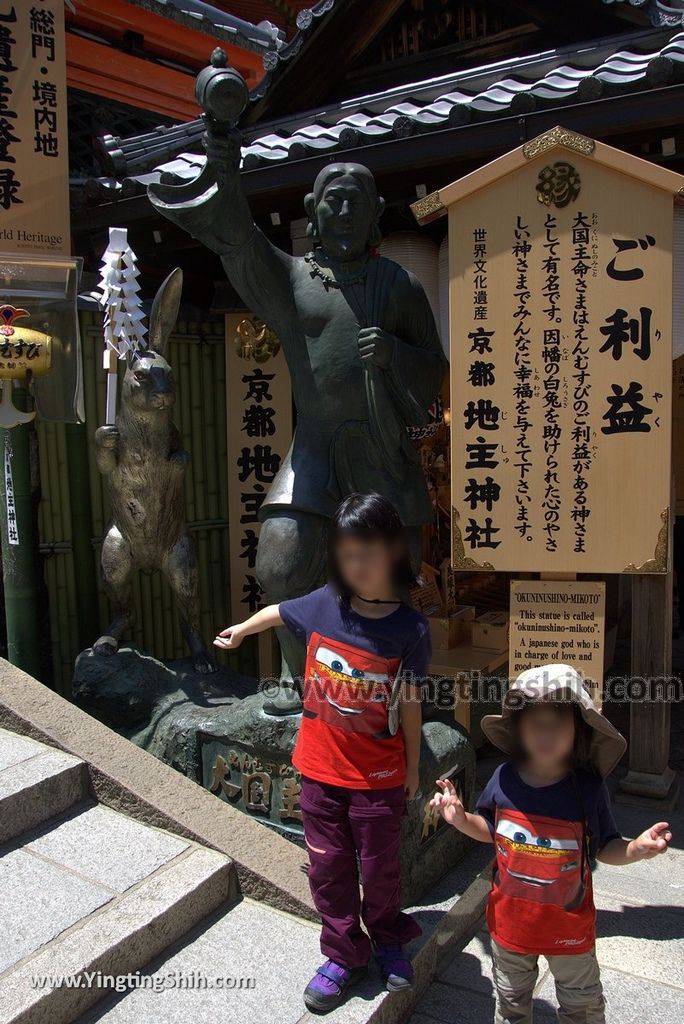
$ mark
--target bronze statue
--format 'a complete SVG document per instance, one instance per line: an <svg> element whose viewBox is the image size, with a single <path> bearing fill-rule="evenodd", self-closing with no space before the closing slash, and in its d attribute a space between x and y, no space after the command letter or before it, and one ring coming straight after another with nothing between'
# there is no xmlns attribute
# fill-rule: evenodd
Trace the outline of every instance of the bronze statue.
<svg viewBox="0 0 684 1024"><path fill-rule="evenodd" d="M420 530L433 516L419 460L408 438L407 427L426 423L429 407L438 394L446 365L431 309L420 283L397 264L373 253L380 240L379 220L385 207L370 170L355 163L335 163L322 169L305 201L312 251L304 257L294 257L274 246L255 225L240 183L240 137L235 127L207 117L207 165L196 181L182 186L154 185L148 189L154 207L221 256L227 276L247 307L277 333L286 354L298 417L292 446L263 503L256 573L269 603L306 593L319 584L324 571L327 521L342 498L353 491L378 491L392 500L412 534L416 563L420 558ZM301 709L296 685L304 666L304 646L285 629L279 637L283 659L280 695L264 707L274 714L296 713Z"/></svg>
<svg viewBox="0 0 684 1024"><path fill-rule="evenodd" d="M131 578L134 569L162 569L174 593L179 608L181 627L192 655L195 669L203 673L213 672L214 665L207 653L199 629L198 570L193 542L186 528L184 510L184 474L192 456L181 448L179 433L171 418L171 409L175 401L175 384L172 370L165 357L169 337L177 319L182 287L182 272L177 268L165 279L155 298L150 319L150 348L131 354L123 383L121 406L114 425L102 426L96 432L97 462L100 472L108 476L113 516L103 543L101 562L104 583L115 615L105 634L92 646L95 653L108 656L117 652L121 637L132 621Z"/></svg>

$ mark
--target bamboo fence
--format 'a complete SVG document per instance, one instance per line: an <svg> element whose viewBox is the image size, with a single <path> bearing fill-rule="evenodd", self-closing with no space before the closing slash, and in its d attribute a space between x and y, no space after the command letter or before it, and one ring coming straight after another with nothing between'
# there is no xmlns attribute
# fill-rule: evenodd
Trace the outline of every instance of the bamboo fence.
<svg viewBox="0 0 684 1024"><path fill-rule="evenodd" d="M186 478L186 512L188 525L196 543L199 568L201 608L200 625L208 645L218 629L230 621L224 326L223 318L201 322L179 321L170 343L169 359L175 374L178 395L173 417L181 433L183 446L193 454ZM92 570L90 566L74 565L71 498L69 490L68 460L77 456L68 446L65 426L37 421L41 486L39 513L39 538L49 602L50 636L54 686L62 694L69 697L75 657L97 637L85 637L78 613L77 588ZM86 311L79 313L83 351L87 446L87 467L81 467L89 483L91 518L90 539L95 563L99 630L104 632L111 614L101 580L99 563L102 539L110 516L107 482L96 469L94 435L96 428L104 422L104 371L102 367L102 325L100 313ZM137 572L133 582L134 627L126 641L166 661L188 656L170 589L159 572ZM257 675L256 645L250 641L231 656L217 655L217 660L244 674ZM123 377L123 362L118 371Z"/></svg>

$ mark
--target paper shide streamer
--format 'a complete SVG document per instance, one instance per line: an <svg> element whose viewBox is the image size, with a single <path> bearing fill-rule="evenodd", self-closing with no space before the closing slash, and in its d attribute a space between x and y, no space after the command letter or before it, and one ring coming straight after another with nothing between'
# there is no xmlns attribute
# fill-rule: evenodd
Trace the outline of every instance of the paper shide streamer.
<svg viewBox="0 0 684 1024"><path fill-rule="evenodd" d="M140 296L139 275L135 254L129 245L126 228L109 228L109 245L103 255L100 274L100 304L104 312L104 347L103 364L107 374L106 411L105 424L114 424L116 411L117 377L117 360L125 358L131 353L146 347L146 329L143 323L143 315Z"/></svg>

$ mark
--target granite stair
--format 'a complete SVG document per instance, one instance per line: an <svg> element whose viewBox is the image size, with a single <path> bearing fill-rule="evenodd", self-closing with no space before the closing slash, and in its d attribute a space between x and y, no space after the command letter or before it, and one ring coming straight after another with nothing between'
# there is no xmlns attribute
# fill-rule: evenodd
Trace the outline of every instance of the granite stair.
<svg viewBox="0 0 684 1024"><path fill-rule="evenodd" d="M0 730L0 951L0 1024L70 1024L107 995L114 979L137 972L220 908L225 912L229 896L234 890L233 864L227 857L176 835L157 829L97 803L92 797L86 763L66 753L5 730Z"/></svg>

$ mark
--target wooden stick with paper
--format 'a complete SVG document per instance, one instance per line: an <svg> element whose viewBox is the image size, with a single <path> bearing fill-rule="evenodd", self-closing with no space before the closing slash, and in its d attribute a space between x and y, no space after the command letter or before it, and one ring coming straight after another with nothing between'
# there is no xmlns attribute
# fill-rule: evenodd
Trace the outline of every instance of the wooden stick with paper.
<svg viewBox="0 0 684 1024"><path fill-rule="evenodd" d="M105 341L103 364L107 374L105 424L110 425L115 423L117 395L117 360L124 358L130 353L146 346L138 279L139 275L135 255L128 244L126 228L109 228L109 243L102 259L100 288L101 292L100 304L105 312L104 323L104 337Z"/></svg>

